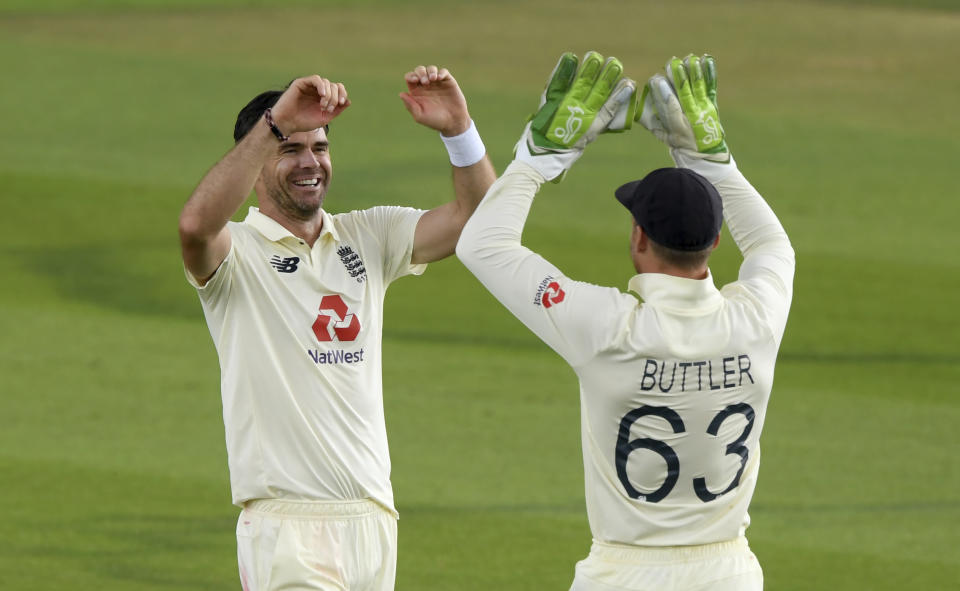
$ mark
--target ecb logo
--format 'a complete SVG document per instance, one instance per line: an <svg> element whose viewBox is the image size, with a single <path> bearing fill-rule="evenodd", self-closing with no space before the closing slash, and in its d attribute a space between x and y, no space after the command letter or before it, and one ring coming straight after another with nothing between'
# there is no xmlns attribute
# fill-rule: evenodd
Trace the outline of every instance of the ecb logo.
<svg viewBox="0 0 960 591"><path fill-rule="evenodd" d="M320 313L311 327L319 342L327 342L335 340L343 342L355 340L360 332L361 326L358 317L350 312L340 295L329 295L323 297L319 306Z"/></svg>

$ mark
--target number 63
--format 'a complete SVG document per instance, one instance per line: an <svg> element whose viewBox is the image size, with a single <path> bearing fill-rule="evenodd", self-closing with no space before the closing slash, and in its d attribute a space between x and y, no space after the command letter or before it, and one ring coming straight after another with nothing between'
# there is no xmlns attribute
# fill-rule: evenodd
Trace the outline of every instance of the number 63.
<svg viewBox="0 0 960 591"><path fill-rule="evenodd" d="M646 416L655 416L666 420L671 426L675 434L685 432L685 426L679 414L671 408L646 405L628 412L621 420L615 454L615 462L618 476L628 495L632 498L654 503L661 501L674 489L679 477L680 463L676 452L667 444L662 441L650 438L641 438L630 440L630 428L639 419ZM740 458L740 466L733 480L722 492L716 493L709 491L704 477L696 477L693 482L694 491L703 502L710 502L737 487L748 459L748 448L743 445L752 430L755 417L754 409L749 404L741 403L728 406L713 417L706 433L716 436L722 423L733 414L743 414L748 422L738 438L726 446L726 455L737 454ZM627 475L627 461L629 454L638 449L648 449L662 456L667 465L667 476L661 487L650 493L642 493L631 484Z"/></svg>

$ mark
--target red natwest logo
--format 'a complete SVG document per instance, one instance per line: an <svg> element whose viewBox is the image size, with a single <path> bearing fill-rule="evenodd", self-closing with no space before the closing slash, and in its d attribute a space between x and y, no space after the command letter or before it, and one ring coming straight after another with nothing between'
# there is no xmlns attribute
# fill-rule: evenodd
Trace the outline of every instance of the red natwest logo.
<svg viewBox="0 0 960 591"><path fill-rule="evenodd" d="M354 341L358 335L361 328L359 320L355 314L349 313L349 309L343 301L340 295L330 295L322 298L319 308L320 312L312 327L318 341L325 342L334 340L334 335L338 341Z"/></svg>
<svg viewBox="0 0 960 591"><path fill-rule="evenodd" d="M548 284L542 296L541 302L545 308L550 308L553 304L558 304L563 301L565 297L565 293L557 282L555 281Z"/></svg>

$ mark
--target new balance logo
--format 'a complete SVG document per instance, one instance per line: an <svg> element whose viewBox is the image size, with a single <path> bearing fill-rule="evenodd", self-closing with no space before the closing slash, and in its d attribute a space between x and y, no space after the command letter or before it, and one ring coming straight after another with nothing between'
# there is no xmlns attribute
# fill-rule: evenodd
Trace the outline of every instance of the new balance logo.
<svg viewBox="0 0 960 591"><path fill-rule="evenodd" d="M288 257L282 258L278 255L274 255L269 262L279 273L292 273L297 270L300 259L299 257Z"/></svg>
<svg viewBox="0 0 960 591"><path fill-rule="evenodd" d="M362 261L357 253L349 246L344 246L337 249L337 252L345 268L351 277L355 278L357 282L362 283L366 278L366 271Z"/></svg>

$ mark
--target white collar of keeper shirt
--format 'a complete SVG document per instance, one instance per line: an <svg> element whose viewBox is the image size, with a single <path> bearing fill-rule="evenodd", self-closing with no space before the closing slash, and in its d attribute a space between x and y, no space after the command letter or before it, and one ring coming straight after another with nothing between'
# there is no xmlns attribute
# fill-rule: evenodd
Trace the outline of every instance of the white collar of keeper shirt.
<svg viewBox="0 0 960 591"><path fill-rule="evenodd" d="M274 242L279 242L286 239L302 244L306 243L293 234L274 219L264 214L256 207L250 207L244 222L252 226L267 239ZM321 232L314 245L322 244L328 235L335 243L340 241L332 218L324 209L320 210L323 221Z"/></svg>
<svg viewBox="0 0 960 591"><path fill-rule="evenodd" d="M681 313L686 312L701 312L719 308L723 302L723 298L715 286L709 269L706 278L701 280L685 278L659 273L644 273L638 274L631 278L628 284L628 289L638 295L645 303L658 308Z"/></svg>

